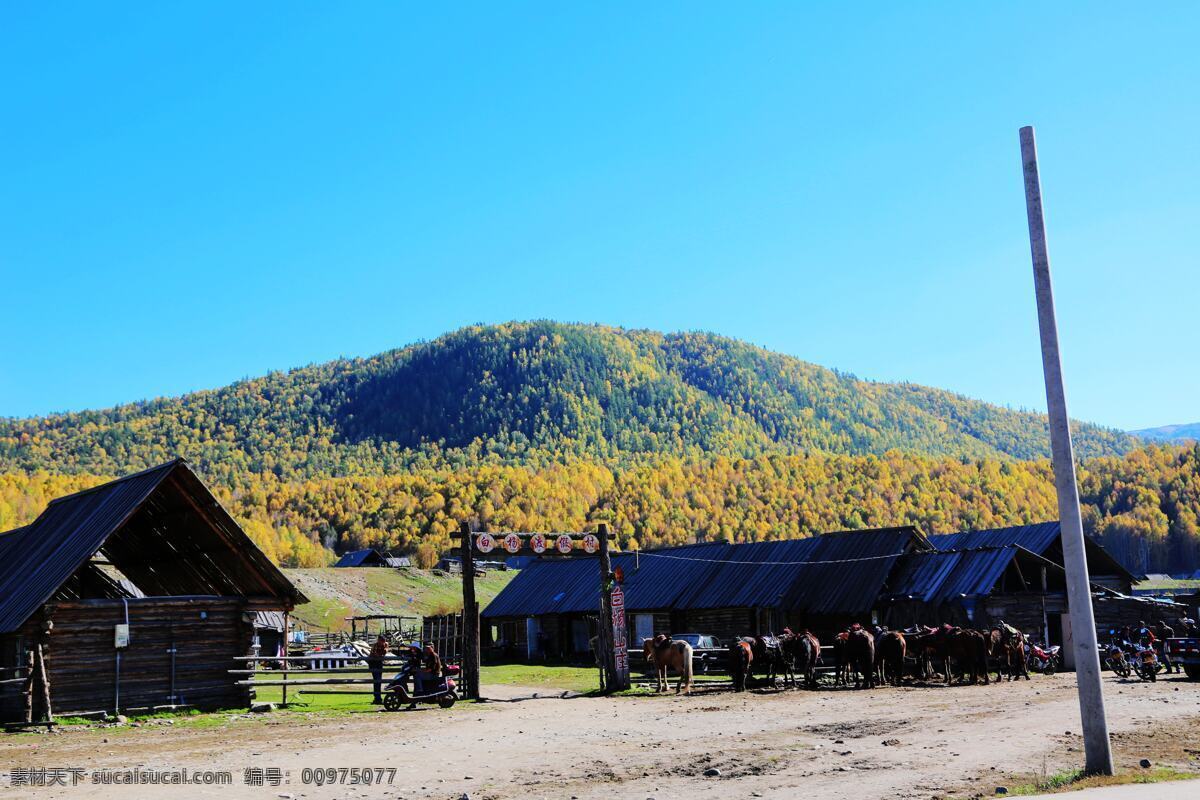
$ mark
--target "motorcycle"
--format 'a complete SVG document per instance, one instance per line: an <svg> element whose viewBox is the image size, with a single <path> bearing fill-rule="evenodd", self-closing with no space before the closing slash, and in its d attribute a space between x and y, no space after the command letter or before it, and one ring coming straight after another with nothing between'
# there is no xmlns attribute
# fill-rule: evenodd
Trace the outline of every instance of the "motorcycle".
<svg viewBox="0 0 1200 800"><path fill-rule="evenodd" d="M460 668L456 665L445 666L443 675L436 679L436 683L431 687L424 687L425 693L419 695L409 692L408 685L415 670L413 664L407 664L384 688L384 708L388 711L397 711L406 706L410 706L420 703L435 703L443 709L451 708L458 699L455 677L459 674Z"/></svg>
<svg viewBox="0 0 1200 800"><path fill-rule="evenodd" d="M1161 666L1154 648L1135 645L1134 670L1143 681L1155 682Z"/></svg>
<svg viewBox="0 0 1200 800"><path fill-rule="evenodd" d="M1046 675L1052 675L1061 665L1061 647L1057 645L1052 645L1044 648L1036 643L1030 643L1027 658L1027 670L1034 672L1039 672Z"/></svg>
<svg viewBox="0 0 1200 800"><path fill-rule="evenodd" d="M1115 644L1109 644L1104 652L1104 663L1106 667L1122 678L1128 678L1131 674L1131 668L1125 652L1122 648Z"/></svg>

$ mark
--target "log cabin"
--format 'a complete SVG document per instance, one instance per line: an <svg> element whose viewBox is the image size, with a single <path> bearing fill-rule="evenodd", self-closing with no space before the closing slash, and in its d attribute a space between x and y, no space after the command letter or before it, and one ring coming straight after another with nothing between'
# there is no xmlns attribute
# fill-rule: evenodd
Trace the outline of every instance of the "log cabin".
<svg viewBox="0 0 1200 800"><path fill-rule="evenodd" d="M250 539L182 458L54 501L29 525L0 535L0 721L20 721L48 716L186 707L204 709L248 706L250 687L237 685L233 657L251 654L258 612L289 612L306 599Z"/></svg>

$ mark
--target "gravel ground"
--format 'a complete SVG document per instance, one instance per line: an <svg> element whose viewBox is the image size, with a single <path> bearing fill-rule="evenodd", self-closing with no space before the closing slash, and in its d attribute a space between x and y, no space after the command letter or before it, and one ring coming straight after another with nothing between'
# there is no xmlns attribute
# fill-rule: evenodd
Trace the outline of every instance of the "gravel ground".
<svg viewBox="0 0 1200 800"><path fill-rule="evenodd" d="M448 712L430 707L411 712L324 716L289 713L221 716L218 724L147 723L138 728L70 728L56 734L0 738L0 794L13 797L164 798L462 798L498 800L545 798L786 798L967 797L994 794L997 786L1014 786L1082 764L1078 709L1073 674L980 686L882 688L875 691L708 692L687 696L522 699L536 690L518 687L484 687L496 703L460 704ZM1140 759L1200 774L1200 684L1172 677L1151 685L1106 677L1107 706L1119 768L1136 768ZM93 769L229 770L233 786L97 786L90 783ZM42 789L12 787L5 772L17 767L84 768L86 786ZM395 768L395 776L388 785L316 785L304 783L307 768ZM285 782L277 786L246 786L245 768L279 768Z"/></svg>

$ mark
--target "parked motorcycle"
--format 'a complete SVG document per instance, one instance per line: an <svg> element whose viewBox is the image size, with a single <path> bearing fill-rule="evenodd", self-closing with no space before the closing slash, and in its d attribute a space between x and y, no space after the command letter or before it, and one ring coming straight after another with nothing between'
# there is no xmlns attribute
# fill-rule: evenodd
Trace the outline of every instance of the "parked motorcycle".
<svg viewBox="0 0 1200 800"><path fill-rule="evenodd" d="M1044 648L1036 643L1028 644L1027 669L1032 672L1039 672L1046 675L1051 675L1061 667L1061 647L1057 645L1052 645Z"/></svg>
<svg viewBox="0 0 1200 800"><path fill-rule="evenodd" d="M388 711L396 711L405 706L409 706L419 703L436 703L439 707L447 709L453 706L458 699L455 677L459 674L460 668L455 665L447 665L444 669L444 673L432 688L424 687L425 693L418 695L409 691L409 682L413 677L414 665L408 664L384 687L384 708Z"/></svg>
<svg viewBox="0 0 1200 800"><path fill-rule="evenodd" d="M1134 662L1134 670L1143 681L1155 682L1157 675L1161 668L1155 648L1135 645Z"/></svg>
<svg viewBox="0 0 1200 800"><path fill-rule="evenodd" d="M1110 644L1105 648L1104 655L1104 665L1109 669L1122 678L1128 678L1132 672L1130 664L1125 652L1122 648L1115 644Z"/></svg>

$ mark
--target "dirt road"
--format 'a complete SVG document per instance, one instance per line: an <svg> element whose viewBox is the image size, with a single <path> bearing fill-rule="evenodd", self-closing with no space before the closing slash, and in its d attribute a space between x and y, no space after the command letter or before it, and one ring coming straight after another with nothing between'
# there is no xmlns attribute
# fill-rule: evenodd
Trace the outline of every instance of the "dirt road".
<svg viewBox="0 0 1200 800"><path fill-rule="evenodd" d="M52 735L0 738L0 794L13 797L166 798L461 798L612 798L792 798L961 797L993 794L996 786L1015 784L1081 764L1078 708L1071 674L1019 684L757 694L709 693L686 697L529 699L408 712L321 717L290 713L236 717L211 725L148 723L139 728L71 729ZM1200 772L1200 683L1171 678L1152 684L1106 680L1108 708L1120 767L1136 767L1139 758ZM93 769L229 770L232 786L95 786L90 783ZM306 768L396 768L391 785L305 785ZM8 771L21 767L82 768L85 784L72 788L11 787ZM276 786L245 786L245 768L278 768L287 782ZM491 689L490 695L513 697L533 690Z"/></svg>

